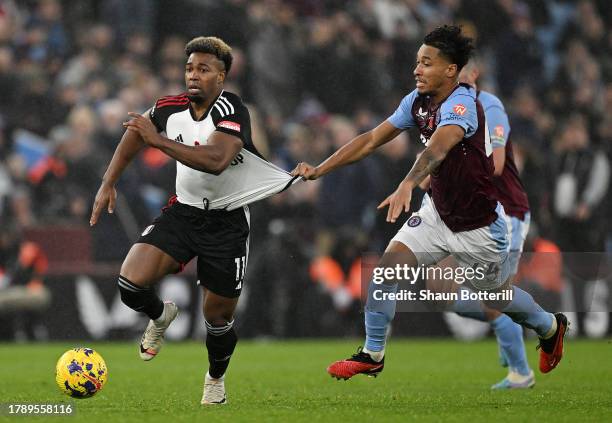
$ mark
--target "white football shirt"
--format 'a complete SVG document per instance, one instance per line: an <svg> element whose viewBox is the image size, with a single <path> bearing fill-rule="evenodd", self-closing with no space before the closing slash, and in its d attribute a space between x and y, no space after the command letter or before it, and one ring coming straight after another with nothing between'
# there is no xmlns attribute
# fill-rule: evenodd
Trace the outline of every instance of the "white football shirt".
<svg viewBox="0 0 612 423"><path fill-rule="evenodd" d="M232 210L265 198L284 190L300 179L291 175L263 158L256 149L251 138L250 116L248 110L237 95L224 90L199 121L194 119L189 100L185 94L160 98L151 110L150 118L160 132L165 132L167 137L190 146L205 145L216 130L236 136L242 140L244 146L230 165L219 176L193 169L177 161L176 188L177 200L181 203L204 209L221 209Z"/></svg>

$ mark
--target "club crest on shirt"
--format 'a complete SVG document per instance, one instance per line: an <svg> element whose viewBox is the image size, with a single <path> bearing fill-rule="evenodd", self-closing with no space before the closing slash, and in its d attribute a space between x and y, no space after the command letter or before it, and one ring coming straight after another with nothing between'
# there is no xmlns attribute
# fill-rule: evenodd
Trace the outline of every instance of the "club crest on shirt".
<svg viewBox="0 0 612 423"><path fill-rule="evenodd" d="M415 227L421 224L422 220L419 216L413 215L408 219L407 223L409 227Z"/></svg>
<svg viewBox="0 0 612 423"><path fill-rule="evenodd" d="M466 108L463 104L456 104L453 108L454 112L459 115L462 116L464 115L467 109Z"/></svg>
<svg viewBox="0 0 612 423"><path fill-rule="evenodd" d="M219 127L220 127L236 131L236 132L240 132L240 128L241 128L240 124L234 122L228 121L222 121L216 126Z"/></svg>

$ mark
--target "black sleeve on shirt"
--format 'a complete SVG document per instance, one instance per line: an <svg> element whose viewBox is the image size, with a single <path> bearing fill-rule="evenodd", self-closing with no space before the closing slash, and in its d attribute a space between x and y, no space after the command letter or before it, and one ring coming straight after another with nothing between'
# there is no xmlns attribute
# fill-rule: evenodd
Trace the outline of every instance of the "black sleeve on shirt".
<svg viewBox="0 0 612 423"><path fill-rule="evenodd" d="M256 155L263 158L254 145L252 140L250 114L247 108L239 97L233 93L224 91L217 100L211 111L216 131L226 133L238 137L243 143L243 147L247 150Z"/></svg>
<svg viewBox="0 0 612 423"><path fill-rule="evenodd" d="M233 110L230 109L228 115L224 112L229 110L223 108L223 104L219 102L218 107L225 113L220 113L218 109L214 111L215 115L214 123L217 131L238 137L242 141L245 146L251 144L251 139L250 116L248 110L244 104L236 102L232 102ZM229 108L226 104L225 106Z"/></svg>
<svg viewBox="0 0 612 423"><path fill-rule="evenodd" d="M169 96L158 99L155 104L150 110L149 117L155 126L158 132L163 132L166 130L166 126L169 116L174 113L181 111L188 107L189 101L185 95L180 95L178 96Z"/></svg>

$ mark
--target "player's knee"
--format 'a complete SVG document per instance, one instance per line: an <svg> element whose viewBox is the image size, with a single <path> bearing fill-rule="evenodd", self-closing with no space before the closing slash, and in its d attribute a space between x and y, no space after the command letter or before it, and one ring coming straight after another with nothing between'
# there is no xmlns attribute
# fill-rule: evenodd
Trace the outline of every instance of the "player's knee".
<svg viewBox="0 0 612 423"><path fill-rule="evenodd" d="M205 321L215 325L222 326L228 322L233 321L233 315L235 308L235 302L229 301L219 301L215 302L210 302L212 303L205 302L202 310Z"/></svg>
<svg viewBox="0 0 612 423"><path fill-rule="evenodd" d="M500 310L493 309L488 307L484 307L484 313L487 320L488 321L490 322L495 320L502 314Z"/></svg>
<svg viewBox="0 0 612 423"><path fill-rule="evenodd" d="M135 244L128 253L121 266L120 274L134 283L139 286L147 287L158 281L167 274L175 273L180 270L180 264L166 254L158 250L150 250L154 247L144 244Z"/></svg>
<svg viewBox="0 0 612 423"><path fill-rule="evenodd" d="M402 268L414 268L418 267L418 261L414 252L404 245L398 242L391 242L389 246L381 258L378 267L383 268L396 268L398 265Z"/></svg>
<svg viewBox="0 0 612 423"><path fill-rule="evenodd" d="M134 285L145 288L149 287L156 280L156 270L152 268L148 265L143 265L137 266L133 260L128 260L126 259L121 266L120 275L133 283Z"/></svg>
<svg viewBox="0 0 612 423"><path fill-rule="evenodd" d="M506 295L500 295L495 299L487 299L482 302L494 312L495 311L503 312L512 301L512 296ZM499 294L507 293L508 291L512 291L512 287L511 278L507 278L503 285L491 292Z"/></svg>
<svg viewBox="0 0 612 423"><path fill-rule="evenodd" d="M429 278L421 284L428 293L437 294L444 294L438 297L434 296L425 300L425 305L434 312L446 311L452 308L455 302L452 295L449 295L459 291L459 286L454 281L439 279ZM449 298L445 300L441 300L437 298Z"/></svg>
<svg viewBox="0 0 612 423"><path fill-rule="evenodd" d="M134 284L138 286L144 286L144 281L141 280L143 275L142 272L138 272L134 267L135 266L129 264L128 260L125 260L122 265L120 271L120 278L124 278Z"/></svg>
<svg viewBox="0 0 612 423"><path fill-rule="evenodd" d="M495 311L500 312L501 312L509 305L511 301L507 300L484 300L483 302L490 310L492 316L493 316L495 312ZM500 314L495 314L496 315L498 316Z"/></svg>

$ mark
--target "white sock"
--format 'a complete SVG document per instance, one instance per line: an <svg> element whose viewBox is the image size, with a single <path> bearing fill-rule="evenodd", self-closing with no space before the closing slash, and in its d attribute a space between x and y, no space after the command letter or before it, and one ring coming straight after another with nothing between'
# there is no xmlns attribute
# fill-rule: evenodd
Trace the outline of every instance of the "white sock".
<svg viewBox="0 0 612 423"><path fill-rule="evenodd" d="M211 377L208 371L207 372L205 378L208 380L224 380L225 374L219 378L217 379Z"/></svg>
<svg viewBox="0 0 612 423"><path fill-rule="evenodd" d="M383 350L379 351L371 351L364 347L362 350L362 352L369 354L372 359L377 362L380 362L384 357L385 350L383 347Z"/></svg>
<svg viewBox="0 0 612 423"><path fill-rule="evenodd" d="M557 321L556 317L552 314L551 314L553 322L552 323L551 329L547 332L543 338L544 339L550 339L556 333L558 325L557 326Z"/></svg>

